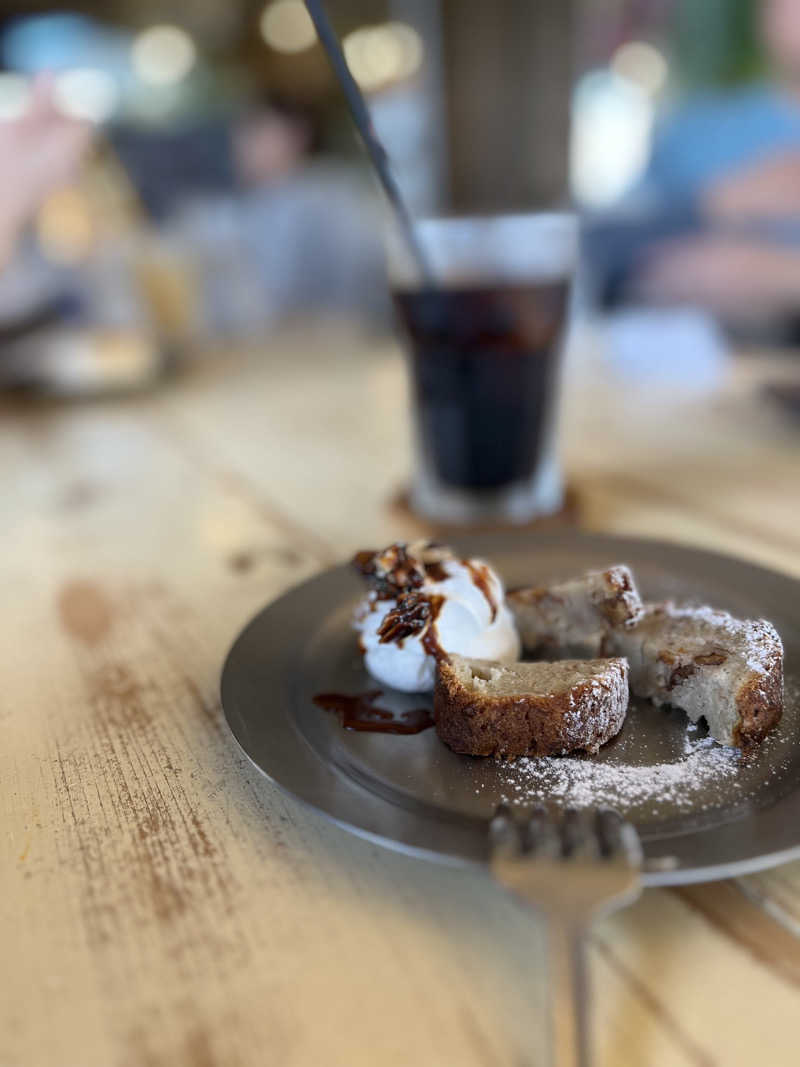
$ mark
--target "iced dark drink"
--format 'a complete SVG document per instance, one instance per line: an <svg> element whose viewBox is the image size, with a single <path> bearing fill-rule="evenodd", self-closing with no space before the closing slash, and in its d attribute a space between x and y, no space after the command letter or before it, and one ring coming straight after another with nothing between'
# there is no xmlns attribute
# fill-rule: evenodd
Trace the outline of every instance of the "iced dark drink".
<svg viewBox="0 0 800 1067"><path fill-rule="evenodd" d="M541 284L473 287L433 291L396 291L395 303L409 340L412 386L421 448L435 478L447 487L466 490L497 490L529 481L535 474L547 442L567 299L566 280Z"/></svg>
<svg viewBox="0 0 800 1067"><path fill-rule="evenodd" d="M562 346L575 248L575 220L565 215L424 221L419 230L437 268L437 284L433 288L394 281L394 303L407 343L416 434L417 466L411 497L416 509L432 518L455 521L494 519L521 521L557 510L563 497L554 445L555 413Z"/></svg>

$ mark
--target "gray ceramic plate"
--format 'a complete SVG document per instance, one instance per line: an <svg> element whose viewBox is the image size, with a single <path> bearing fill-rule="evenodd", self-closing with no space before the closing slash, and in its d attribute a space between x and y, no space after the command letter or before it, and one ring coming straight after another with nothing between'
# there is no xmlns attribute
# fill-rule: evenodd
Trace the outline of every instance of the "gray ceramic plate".
<svg viewBox="0 0 800 1067"><path fill-rule="evenodd" d="M486 823L499 799L507 799L522 810L544 800L555 807L584 803L600 789L603 799L638 824L645 852L647 884L675 884L732 876L800 856L800 581L726 557L669 544L569 532L555 532L534 537L508 534L465 538L456 546L464 553L489 558L510 586L565 577L589 568L627 561L634 569L645 597L709 603L743 617L768 617L782 634L786 653L786 710L781 726L752 757L746 758L703 739L682 714L633 700L623 732L593 760L508 763L458 756L439 742L433 729L409 737L342 730L336 717L316 708L311 697L320 692L357 693L376 686L363 669L350 625L351 611L362 590L360 580L344 565L298 586L257 615L238 637L225 663L221 682L223 709L232 732L249 759L273 781L350 831L397 849L445 862L480 862L486 859ZM426 698L385 695L397 707L419 707Z"/></svg>

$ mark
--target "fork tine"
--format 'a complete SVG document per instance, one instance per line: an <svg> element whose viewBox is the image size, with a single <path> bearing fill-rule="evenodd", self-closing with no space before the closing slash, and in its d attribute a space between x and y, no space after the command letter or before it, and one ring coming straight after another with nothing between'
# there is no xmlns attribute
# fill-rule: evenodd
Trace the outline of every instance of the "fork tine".
<svg viewBox="0 0 800 1067"><path fill-rule="evenodd" d="M489 836L491 849L494 854L515 855L521 851L521 841L519 829L512 815L511 810L507 804L501 803L496 808L489 825Z"/></svg>
<svg viewBox="0 0 800 1067"><path fill-rule="evenodd" d="M618 813L609 809L602 809L597 812L596 823L603 857L612 858L619 854L622 848L621 833L622 819Z"/></svg>
<svg viewBox="0 0 800 1067"><path fill-rule="evenodd" d="M577 859L597 859L600 854L600 847L595 829L592 813L570 809L565 812L561 832L563 853L565 857Z"/></svg>
<svg viewBox="0 0 800 1067"><path fill-rule="evenodd" d="M643 860L643 853L640 839L635 827L630 823L624 820L622 828L622 846L625 857L629 865L633 867L641 867Z"/></svg>
<svg viewBox="0 0 800 1067"><path fill-rule="evenodd" d="M535 857L558 858L561 854L561 842L559 834L554 822L543 807L537 807L533 811L526 822L523 831L523 847L524 851Z"/></svg>
<svg viewBox="0 0 800 1067"><path fill-rule="evenodd" d="M611 859L622 859L632 866L640 866L642 859L642 851L638 835L632 824L626 821L615 811L604 809L597 813L597 829L603 855Z"/></svg>
<svg viewBox="0 0 800 1067"><path fill-rule="evenodd" d="M524 823L505 805L499 806L490 822L491 870L497 882L534 907L548 922L549 975L551 991L551 1047L554 1063L576 1065L589 1064L586 970L581 944L593 921L635 901L641 890L641 870L635 858L639 852L638 837L633 826L611 811L569 810L560 822L543 807L533 810Z"/></svg>

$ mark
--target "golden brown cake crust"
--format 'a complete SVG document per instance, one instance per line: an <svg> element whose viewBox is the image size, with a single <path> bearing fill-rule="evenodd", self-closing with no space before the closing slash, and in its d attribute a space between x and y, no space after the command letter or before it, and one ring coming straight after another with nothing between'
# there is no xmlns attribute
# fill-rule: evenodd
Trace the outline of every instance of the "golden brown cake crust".
<svg viewBox="0 0 800 1067"><path fill-rule="evenodd" d="M760 742L781 719L783 710L783 656L781 648L771 650L764 663L765 675L752 674L742 685L737 693L736 704L739 720L734 730L734 744L744 749L751 747Z"/></svg>
<svg viewBox="0 0 800 1067"><path fill-rule="evenodd" d="M456 752L478 756L498 755L508 757L558 755L580 750L592 753L618 733L624 721L628 702L628 666L625 659L602 660L602 667L591 677L554 693L517 695L493 695L475 692L461 682L446 658L439 662L434 696L434 711L437 733L441 740Z"/></svg>

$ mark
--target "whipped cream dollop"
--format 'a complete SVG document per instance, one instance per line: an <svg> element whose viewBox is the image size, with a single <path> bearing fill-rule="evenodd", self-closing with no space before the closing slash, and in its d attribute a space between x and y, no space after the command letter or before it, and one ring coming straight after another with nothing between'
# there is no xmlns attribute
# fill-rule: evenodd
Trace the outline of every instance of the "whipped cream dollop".
<svg viewBox="0 0 800 1067"><path fill-rule="evenodd" d="M424 541L408 545L399 542L380 552L358 552L353 562L372 587L355 611L354 624L359 634L367 671L383 684L405 692L423 692L433 690L437 655L453 652L467 657L512 661L519 658L520 644L512 612L506 607L502 580L486 562L476 559L459 559L446 547Z"/></svg>

